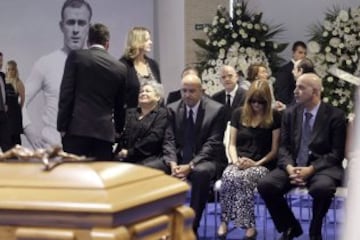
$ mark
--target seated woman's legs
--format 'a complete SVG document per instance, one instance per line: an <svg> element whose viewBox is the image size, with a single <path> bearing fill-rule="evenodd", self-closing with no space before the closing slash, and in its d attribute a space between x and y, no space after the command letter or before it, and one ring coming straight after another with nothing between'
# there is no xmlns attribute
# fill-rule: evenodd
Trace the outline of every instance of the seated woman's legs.
<svg viewBox="0 0 360 240"><path fill-rule="evenodd" d="M265 167L253 167L243 170L238 169L235 165L230 165L225 169L222 179L221 199L220 197L222 212L222 224L220 225L218 233L224 233L224 229L226 230L227 223L231 220L234 220L234 226L241 228L246 229L246 236L250 237L256 235L254 208L254 190L259 180L269 172Z"/></svg>

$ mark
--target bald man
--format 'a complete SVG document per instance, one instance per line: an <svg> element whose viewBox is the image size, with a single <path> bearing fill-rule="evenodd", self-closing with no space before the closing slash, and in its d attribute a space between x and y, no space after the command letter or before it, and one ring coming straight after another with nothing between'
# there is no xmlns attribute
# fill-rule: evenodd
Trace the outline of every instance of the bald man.
<svg viewBox="0 0 360 240"><path fill-rule="evenodd" d="M226 114L225 121L230 121L232 113L235 109L243 105L245 99L246 91L240 87L239 88L238 81L239 77L236 71L233 66L227 65L223 65L220 71L220 79L222 86L223 84L224 89L216 93L211 98L224 105L226 110Z"/></svg>
<svg viewBox="0 0 360 240"><path fill-rule="evenodd" d="M278 231L283 233L280 240L292 239L301 235L303 231L300 224L295 217L287 203L284 194L294 187L307 187L310 195L313 199L313 217L310 224L309 235L311 240L322 240L321 229L323 220L329 208L337 186L341 183L343 172L342 162L344 158L346 131L346 122L344 112L328 104L321 102L322 81L316 74L308 73L299 76L294 93L297 104L284 112L281 129L281 140L278 159L278 167L260 181L257 188L264 200Z"/></svg>
<svg viewBox="0 0 360 240"><path fill-rule="evenodd" d="M223 168L224 162L220 155L223 147L222 143L224 128L223 124L224 108L221 104L203 96L203 92L200 78L194 74L190 74L183 77L181 87L182 99L168 105L170 116L171 125L174 132L176 149L177 160L171 161L169 164L171 168L172 175L177 178L190 181L192 186L190 206L195 210L195 218L193 224L193 229L196 234L199 226L203 210L207 202L211 182L217 175L218 170Z"/></svg>

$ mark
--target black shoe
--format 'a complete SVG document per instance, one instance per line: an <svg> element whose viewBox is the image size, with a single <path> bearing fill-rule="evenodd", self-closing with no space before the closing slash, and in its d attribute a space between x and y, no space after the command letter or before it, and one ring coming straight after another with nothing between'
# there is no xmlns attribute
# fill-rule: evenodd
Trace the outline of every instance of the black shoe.
<svg viewBox="0 0 360 240"><path fill-rule="evenodd" d="M299 225L297 226L291 227L289 228L285 231L284 231L282 235L279 239L280 240L290 240L294 239L294 238L299 236L302 235L303 232L301 226Z"/></svg>
<svg viewBox="0 0 360 240"><path fill-rule="evenodd" d="M310 240L322 240L322 236L320 235L316 235L314 236L310 236Z"/></svg>

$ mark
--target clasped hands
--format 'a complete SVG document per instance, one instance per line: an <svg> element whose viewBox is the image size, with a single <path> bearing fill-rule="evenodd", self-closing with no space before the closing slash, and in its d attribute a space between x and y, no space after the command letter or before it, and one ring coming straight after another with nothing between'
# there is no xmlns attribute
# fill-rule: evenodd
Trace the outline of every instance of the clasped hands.
<svg viewBox="0 0 360 240"><path fill-rule="evenodd" d="M304 187L306 185L307 181L308 178L313 174L315 170L313 166L299 167L295 167L291 165L287 165L286 169L289 175L290 181L291 184L296 185L300 187Z"/></svg>
<svg viewBox="0 0 360 240"><path fill-rule="evenodd" d="M240 169L246 169L248 168L257 166L257 163L251 159L246 157L238 157L238 159L232 163Z"/></svg>
<svg viewBox="0 0 360 240"><path fill-rule="evenodd" d="M172 176L180 179L181 180L185 181L187 177L191 171L190 165L188 164L177 165L175 162L171 162L170 165L171 170L171 174Z"/></svg>

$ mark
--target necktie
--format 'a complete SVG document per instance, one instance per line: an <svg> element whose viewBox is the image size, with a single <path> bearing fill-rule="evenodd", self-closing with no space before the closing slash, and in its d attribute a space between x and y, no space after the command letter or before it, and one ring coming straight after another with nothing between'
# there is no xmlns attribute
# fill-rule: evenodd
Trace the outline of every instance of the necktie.
<svg viewBox="0 0 360 240"><path fill-rule="evenodd" d="M228 94L226 96L226 103L227 107L230 107L231 105L231 96L232 95Z"/></svg>
<svg viewBox="0 0 360 240"><path fill-rule="evenodd" d="M309 151L308 147L311 134L310 118L311 119L312 118L312 114L308 112L306 112L305 115L305 119L304 123L302 127L302 133L300 147L297 159L298 166L306 166L308 161L308 155Z"/></svg>
<svg viewBox="0 0 360 240"><path fill-rule="evenodd" d="M183 156L183 160L182 164L186 164L190 162L192 160L193 154L193 149L195 141L195 136L194 131L195 129L193 117L193 112L190 108L188 116L186 120L184 137Z"/></svg>

